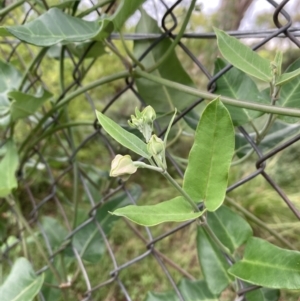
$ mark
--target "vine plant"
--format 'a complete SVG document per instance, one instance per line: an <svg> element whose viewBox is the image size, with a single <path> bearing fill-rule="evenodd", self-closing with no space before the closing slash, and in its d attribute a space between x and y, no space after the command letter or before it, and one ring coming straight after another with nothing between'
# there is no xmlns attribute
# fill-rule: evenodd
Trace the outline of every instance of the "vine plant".
<svg viewBox="0 0 300 301"><path fill-rule="evenodd" d="M113 15L102 15L97 21L86 21L82 19L89 11L78 13L78 1L67 1L49 8L46 1L33 1L37 11L44 11L38 17L22 25L0 27L0 36L13 37L21 42L41 47L22 75L11 63L0 61L0 68L5 77L0 79L0 116L1 126L6 129L1 149L2 158L0 164L0 196L13 208L21 224L35 242L41 256L54 276L56 285L66 285L21 212L16 193L18 186L16 172L28 164L35 145L63 128L68 129L85 123L68 123L58 126L50 121L59 117L74 98L96 87L124 78L132 77L139 92L148 105L141 111L137 108L128 125L141 132L143 139L125 129L99 111L95 113L101 126L114 140L143 158L139 160L133 160L130 155L116 155L111 164L110 177L120 177L124 182L140 168L146 168L166 178L177 190L178 196L155 205L122 207L120 202L113 201L101 211L123 217L143 226L154 226L164 222L180 222L197 219L197 242L199 259L204 279L194 283L184 280L179 286L186 301L199 300L217 300L228 286L232 286L238 296L239 292L247 290L246 297L248 301L260 300L271 301L279 300L279 289L300 290L300 253L294 250L280 248L260 238L254 237L250 225L238 214L223 204L226 197L229 170L235 155L242 157L237 163L242 163L252 152L243 152L246 141L240 141L239 150L235 144L236 136L234 127L247 124L252 126L257 144L262 142L278 118L290 122L300 115L299 103L297 95L299 89L300 61L294 62L284 74L281 69L282 53L278 51L273 61L267 60L236 39L215 28L219 50L225 60L218 58L215 64L216 73L229 63L235 66L217 81L217 89L214 94L196 89L181 65L174 50L180 40L192 13L196 1L191 1L181 28L174 40L164 39L151 54L138 59L149 45L150 41L136 41L133 54L125 44L121 31L126 20L139 8L141 13L141 18L136 28L137 32L161 32L156 23L140 6L144 1L122 0ZM200 117L195 118L189 125L195 129L194 143L190 151L182 187L168 172L166 153L168 135L178 113L195 101L195 97L205 98L208 102ZM94 59L93 65L99 56L105 55L107 48L124 63L126 70L99 79L83 86L64 88L63 65L66 49L70 56L79 56L82 61L88 56ZM9 275L0 288L1 301L22 300L34 300L43 287L45 273L35 275L24 246L24 256L16 261ZM30 86L28 81L33 71L54 46L60 46L61 68L60 72L62 93L56 98L48 91L42 87L37 91ZM35 125L24 139L16 139L16 123L35 116ZM170 113L175 113L168 123L166 117L160 119L161 125L168 125L163 140L154 133L153 128L157 112ZM122 54L108 39L113 31L119 32L126 54ZM146 300L176 300L175 292L156 294L149 294ZM0 11L0 16L4 17L27 1L16 1ZM254 121L263 114L268 114L265 124L259 128ZM253 78L270 86L265 90L260 92ZM82 252L80 244L73 241L75 250ZM245 245L243 257L236 251ZM97 7L104 6L112 1L102 1ZM82 72L82 79L88 72L88 68ZM173 67L177 72L170 72L169 66ZM51 105L40 109L51 100ZM92 261L92 259L82 255L84 259ZM74 201L74 209L78 204ZM68 285L72 287L72 279Z"/></svg>

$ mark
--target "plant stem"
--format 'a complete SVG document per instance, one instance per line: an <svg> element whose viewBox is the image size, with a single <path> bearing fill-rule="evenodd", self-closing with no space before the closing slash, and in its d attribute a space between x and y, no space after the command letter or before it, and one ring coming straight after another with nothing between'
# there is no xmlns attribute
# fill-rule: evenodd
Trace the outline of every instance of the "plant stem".
<svg viewBox="0 0 300 301"><path fill-rule="evenodd" d="M180 193L187 201L195 211L195 212L199 212L200 211L196 204L190 197L180 186L171 176L166 170L165 170L162 174Z"/></svg>
<svg viewBox="0 0 300 301"><path fill-rule="evenodd" d="M38 62L42 60L42 59L46 53L48 49L48 47L43 47L39 52L33 59L29 64L26 70L23 74L22 78L17 90L20 91L22 90L22 88L26 81L28 75L32 70L35 65L39 63Z"/></svg>
<svg viewBox="0 0 300 301"><path fill-rule="evenodd" d="M1 10L0 11L0 17L2 17L9 13L9 12L13 10L19 6L20 6L25 2L27 1L25 0L20 0L13 3L6 7Z"/></svg>
<svg viewBox="0 0 300 301"><path fill-rule="evenodd" d="M226 254L230 259L233 263L235 261L230 254L230 250L225 246L224 245L215 234L211 229L209 225L207 223L201 215L200 220L204 223L201 225L207 233L214 241L222 252Z"/></svg>
<svg viewBox="0 0 300 301"><path fill-rule="evenodd" d="M223 96L219 96L221 101L225 104L252 110L281 115L296 117L300 117L300 110L298 109L283 107L261 104L248 101L238 100ZM137 77L141 77L157 83L167 87L175 89L195 96L204 98L208 100L214 100L218 95L213 94L205 91L201 91L194 88L165 79L156 76L140 70L136 68L133 72Z"/></svg>

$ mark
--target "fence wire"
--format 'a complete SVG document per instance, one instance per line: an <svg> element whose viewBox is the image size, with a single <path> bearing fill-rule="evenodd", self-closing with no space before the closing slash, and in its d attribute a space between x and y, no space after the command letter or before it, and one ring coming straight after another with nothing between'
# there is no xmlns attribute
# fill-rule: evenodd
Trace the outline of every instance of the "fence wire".
<svg viewBox="0 0 300 301"><path fill-rule="evenodd" d="M22 162L18 174L19 180L25 188L26 197L31 201L31 211L24 213L30 225L39 229L48 257L48 263L36 273L40 274L49 269L49 263L53 263L68 247L76 258L76 269L79 278L83 279L85 286L81 291L80 301L94 300L96 293L105 287L115 284L123 295L122 300L131 300L131 288L124 283L121 272L149 257L153 257L156 263L161 269L180 301L185 301L169 269L174 268L186 277L193 278L190 274L176 263L159 251L158 243L190 226L194 221L186 222L158 236L154 236L148 227L143 231L124 220L124 226L139 240L146 246L143 253L121 262L115 257L115 248L112 241L108 239L102 224L96 219L97 213L103 204L107 203L112 197L122 191L127 195L132 204L136 204L135 197L125 183L119 180L119 186L107 191L101 200L95 198L89 184L94 182L75 160L76 154L96 141L102 140L112 158L116 153L115 147L106 137L96 120L93 125L93 132L89 132L76 147L72 137L66 128L61 130L71 148L65 146L59 135L53 135L51 142L63 149L65 159L65 166L63 171L57 172L46 159L46 151L45 144L41 143L34 146L28 155L35 158L46 167L46 176L49 180L42 189L49 192L40 200L39 191L34 191L28 177L24 177L24 162ZM80 230L92 224L104 242L113 268L106 276L104 282L99 282L90 275L85 263L78 251L72 244L72 239ZM289 197L266 170L267 161L283 150L291 146L300 139L300 133L267 152L263 152L261 148L243 126L237 128L253 150L257 157L253 172L244 178L238 180L228 188L226 192L231 192L260 175L267 181L297 218L300 219L300 213ZM273 18L276 29L272 29L257 31L231 31L227 33L239 38L260 39L259 43L254 46L255 51L274 38L288 39L298 47L300 47L300 42L298 38L300 34L300 28L293 25L292 18L283 7L290 1L286 0L279 3L272 0L264 0L274 7ZM82 223L76 226L70 224L69 218L64 206L65 198L57 192L67 176L71 179L76 177L76 183L80 186L89 202L89 212ZM160 4L164 7L165 12L161 20L162 34L142 34L132 33L123 35L126 40L151 40L151 46L138 58L141 60L164 39L175 39L178 22L175 12L183 0L174 1L170 4L160 0ZM178 44L184 53L208 79L207 91L215 92L217 80L232 68L230 64L213 76L209 71L209 66L205 66L199 59L199 53L193 53L186 45L186 39L215 39L215 35L211 33L186 33ZM53 214L60 214L68 230L68 234L65 238L65 242L58 250L54 251L41 221L46 204L52 210ZM4 238L5 246L0 259L12 266L11 251L17 248L22 242L24 229L16 221L14 231L19 240L10 245ZM117 103L121 96L129 90L144 104L146 103L136 89L132 78L127 78L124 83L123 88L111 99L102 112L104 113ZM61 99L74 87L82 85L80 69L84 56L77 63L74 59L73 82L66 87L60 98ZM14 54L17 54L20 42L3 39L0 43L7 43L11 48L11 53L5 58L8 63ZM178 115L173 124L175 124L205 99L200 98ZM183 170L168 153L169 164L173 165L179 176L183 177ZM242 288L238 293L240 300L246 300L245 293L258 287L252 286L248 288ZM53 115L47 126L60 124L60 114ZM41 81L38 68L36 77L30 79L30 84L27 89ZM91 113L95 108L94 100L86 91L85 96L91 107ZM62 291L73 284L66 282L55 288ZM111 34L111 43L120 38L118 34ZM286 21L284 25L278 20L281 15ZM160 136L164 135L166 129L159 129ZM102 274L100 261L97 273ZM46 300L42 293L39 294L41 300ZM114 6L110 5L106 13ZM171 19L173 23L165 23ZM28 13L22 23L28 18ZM14 215L14 209L10 209ZM151 273L151 267L147 273ZM34 262L35 258L30 258Z"/></svg>

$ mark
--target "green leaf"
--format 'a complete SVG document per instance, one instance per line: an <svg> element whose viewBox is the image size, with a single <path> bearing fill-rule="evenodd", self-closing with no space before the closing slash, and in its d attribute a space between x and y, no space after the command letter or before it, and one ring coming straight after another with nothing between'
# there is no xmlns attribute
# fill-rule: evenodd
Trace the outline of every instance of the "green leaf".
<svg viewBox="0 0 300 301"><path fill-rule="evenodd" d="M197 100L197 98L186 93L155 83L143 78L136 78L135 82L139 93L146 103L152 106L158 115L164 114L169 112L173 112L175 107L180 112L190 104ZM193 81L184 69L174 51L173 50L169 56L152 74L175 82L194 87ZM154 65L170 47L172 42L169 39L165 38L153 48L141 62L146 68L148 68ZM136 28L136 33L141 33L145 34L150 33L162 33L157 24L157 21L151 18L145 11L141 9L141 17ZM152 44L154 40L140 40L134 42L134 53L136 58L139 58ZM158 121L163 126L168 125L169 118L163 118Z"/></svg>
<svg viewBox="0 0 300 301"><path fill-rule="evenodd" d="M186 279L182 279L179 284L178 287L183 296L185 301L218 301L218 299L217 295L212 294L208 287L207 283L205 281L201 280L196 280L194 281Z"/></svg>
<svg viewBox="0 0 300 301"><path fill-rule="evenodd" d="M8 97L13 99L12 103L11 104L11 119L12 121L16 121L18 119L24 118L31 115L35 113L38 108L46 101L53 96L52 95L52 94L46 90L44 91L43 91L42 95L38 96L31 95L17 91L13 91L8 93Z"/></svg>
<svg viewBox="0 0 300 301"><path fill-rule="evenodd" d="M50 245L53 249L58 248L64 240L64 239L67 235L67 231L60 223L57 219L47 216L43 216L42 219L42 225L45 235L46 235Z"/></svg>
<svg viewBox="0 0 300 301"><path fill-rule="evenodd" d="M230 36L223 31L218 29L214 28L215 34L216 32L218 46L221 53L227 61L237 68L250 75L257 78L267 82L271 82L272 78L271 68L270 61L265 59L260 56L255 52L235 38Z"/></svg>
<svg viewBox="0 0 300 301"><path fill-rule="evenodd" d="M183 197L179 196L172 199L155 205L137 206L130 205L123 208L118 209L111 213L114 215L122 216L138 224L145 226L154 226L164 222L181 222L198 218L200 216L205 212L195 212L188 203Z"/></svg>
<svg viewBox="0 0 300 301"><path fill-rule="evenodd" d="M196 203L203 201L208 211L213 211L220 207L224 199L226 191L228 179L228 173L234 151L234 130L229 113L223 104L217 98L207 105L202 115L196 130L194 143L189 155L188 165L184 177L183 188Z"/></svg>
<svg viewBox="0 0 300 301"><path fill-rule="evenodd" d="M202 271L208 287L210 291L214 294L218 295L233 281L232 277L228 274L227 270L230 266L225 258L210 237L206 233L202 227L198 227L197 236L197 244L198 256Z"/></svg>
<svg viewBox="0 0 300 301"><path fill-rule="evenodd" d="M216 82L217 87L214 93L219 95L226 96L239 100L244 100L246 99L250 101L260 103L265 102L254 81L248 76L243 72L233 67L218 79ZM229 111L234 125L236 126L245 124L262 115L264 113L257 111L249 110L228 105L226 107ZM215 62L215 74L221 70L227 65L225 61L219 58Z"/></svg>
<svg viewBox="0 0 300 301"><path fill-rule="evenodd" d="M0 163L0 197L5 197L9 194L10 194L12 190L18 186L17 180L15 176L15 173L18 167L18 161L19 163L17 149L13 141L11 140L10 140L5 144L6 148L6 153L2 159Z"/></svg>
<svg viewBox="0 0 300 301"><path fill-rule="evenodd" d="M40 290L44 280L44 275L36 276L34 271L30 263L27 259L23 258L18 258L16 262L15 262L9 275L3 284L0 288L1 301L29 301L33 300Z"/></svg>
<svg viewBox="0 0 300 301"><path fill-rule="evenodd" d="M57 8L51 8L45 13L34 20L23 25L5 27L12 35L25 42L38 46L46 47L51 46L60 42L63 43L80 42L92 39L100 41L109 36L113 29L113 25L111 21L107 19L103 19L98 21L86 21L66 14Z"/></svg>
<svg viewBox="0 0 300 301"><path fill-rule="evenodd" d="M284 84L281 88L279 98L277 101L278 105L280 105L284 107L287 107L300 108L299 98L300 96L300 77L295 77L289 81ZM298 59L287 68L286 72L290 73L300 69L300 59ZM299 118L284 116L280 116L280 119L290 123L294 123L299 121Z"/></svg>
<svg viewBox="0 0 300 301"><path fill-rule="evenodd" d="M258 289L247 293L245 294L247 301L278 301L280 297L280 292L279 290L264 288L260 289Z"/></svg>
<svg viewBox="0 0 300 301"><path fill-rule="evenodd" d="M296 77L298 77L300 74L300 69L297 69L291 72L285 73L281 75L276 83L276 87L277 86L285 84L290 81Z"/></svg>
<svg viewBox="0 0 300 301"><path fill-rule="evenodd" d="M243 259L235 264L229 269L229 273L243 280L256 285L265 286L270 288L287 289L300 289L300 252L282 249L264 240L257 238L250 238L247 243Z"/></svg>
<svg viewBox="0 0 300 301"><path fill-rule="evenodd" d="M201 280L196 280L194 281L183 278L178 285L178 288L182 295L185 301L218 301L218 297L210 292L207 285L205 281ZM152 292L148 292L147 296L145 301L178 301L179 299L177 295L173 290L169 292L158 293Z"/></svg>
<svg viewBox="0 0 300 301"><path fill-rule="evenodd" d="M19 85L22 78L22 77L18 70L14 68L15 67L1 60L0 61L0 126L6 126L10 121L10 102L7 94L12 90L13 90L17 89Z"/></svg>
<svg viewBox="0 0 300 301"><path fill-rule="evenodd" d="M87 261L93 263L99 262L102 256L106 251L106 247L103 238L98 229L96 223L92 222L80 229L73 237L72 243L79 253L82 258ZM97 211L95 219L100 223L104 232L108 236L111 230L118 218L109 214L109 212L121 207L129 204L130 200L125 192L123 192L117 195L112 199L108 201L101 207ZM136 185L129 189L129 191L134 199L137 200L141 194L141 190L140 186ZM72 250L68 250L66 255L74 256ZM85 214L86 217L86 211Z"/></svg>
<svg viewBox="0 0 300 301"><path fill-rule="evenodd" d="M115 140L125 147L142 156L149 159L151 157L148 152L146 143L143 142L143 141L133 134L125 130L112 120L97 110L96 113L98 120L100 124L109 135Z"/></svg>
<svg viewBox="0 0 300 301"><path fill-rule="evenodd" d="M128 0L122 0L113 16L111 18L114 24L114 28L116 31L120 31L125 22L139 7L146 0L134 0L136 1Z"/></svg>
<svg viewBox="0 0 300 301"><path fill-rule="evenodd" d="M252 236L252 230L250 226L244 219L227 207L223 205L217 211L213 212L209 212L207 216L207 220L208 224L212 230L218 238L222 243L224 245L233 253L236 249L246 242L249 237Z"/></svg>

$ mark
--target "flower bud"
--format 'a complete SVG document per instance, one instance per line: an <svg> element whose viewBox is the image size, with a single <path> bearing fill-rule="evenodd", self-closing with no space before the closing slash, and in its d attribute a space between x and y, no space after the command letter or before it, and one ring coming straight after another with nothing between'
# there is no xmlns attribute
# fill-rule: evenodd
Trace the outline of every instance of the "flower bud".
<svg viewBox="0 0 300 301"><path fill-rule="evenodd" d="M144 120L147 124L151 124L152 127L153 122L156 118L156 114L154 110L151 106L147 106L142 112L142 115Z"/></svg>
<svg viewBox="0 0 300 301"><path fill-rule="evenodd" d="M148 152L153 156L160 155L163 153L164 153L165 147L165 145L162 139L161 139L155 135L152 135L147 145Z"/></svg>
<svg viewBox="0 0 300 301"><path fill-rule="evenodd" d="M128 123L131 127L136 128L142 133L146 141L147 142L148 142L152 134L153 128L153 122L156 118L156 114L154 110L151 106L147 106L141 113L136 107L135 112L136 115L131 115L131 121L128 121Z"/></svg>
<svg viewBox="0 0 300 301"><path fill-rule="evenodd" d="M120 177L124 180L127 180L131 174L135 173L137 169L137 168L129 155L127 155L123 156L118 154L113 160L111 164L110 176L113 177Z"/></svg>

